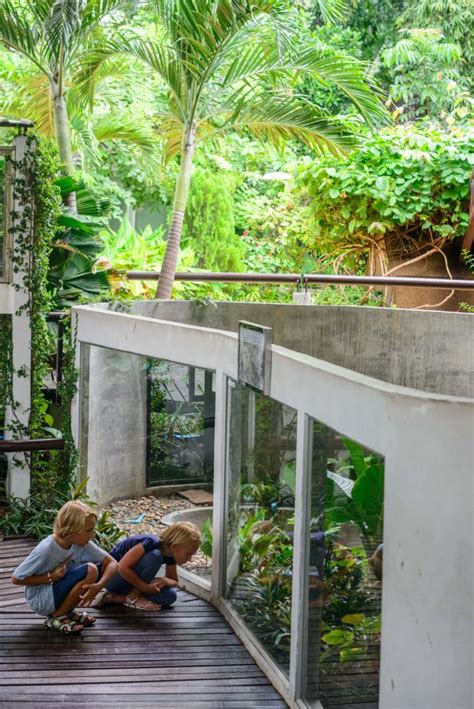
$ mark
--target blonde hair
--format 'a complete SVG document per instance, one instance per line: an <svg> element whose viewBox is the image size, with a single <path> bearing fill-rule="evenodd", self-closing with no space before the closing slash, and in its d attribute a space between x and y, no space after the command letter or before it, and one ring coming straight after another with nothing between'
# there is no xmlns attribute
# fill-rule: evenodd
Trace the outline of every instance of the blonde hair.
<svg viewBox="0 0 474 709"><path fill-rule="evenodd" d="M174 544L188 546L199 546L201 543L201 534L199 528L194 524L190 522L179 522L170 525L164 532L160 533L160 539L163 545L169 548Z"/></svg>
<svg viewBox="0 0 474 709"><path fill-rule="evenodd" d="M97 521L97 513L90 507L82 502L77 500L73 500L66 503L61 507L57 514L54 525L54 533L63 539L72 533L83 531L86 526L86 521L88 517L92 517Z"/></svg>

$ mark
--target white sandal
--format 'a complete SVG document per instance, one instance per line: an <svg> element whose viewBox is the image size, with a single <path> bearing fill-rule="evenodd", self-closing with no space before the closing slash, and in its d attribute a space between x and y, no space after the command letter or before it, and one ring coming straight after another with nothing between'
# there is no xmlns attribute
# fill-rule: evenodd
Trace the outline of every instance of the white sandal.
<svg viewBox="0 0 474 709"><path fill-rule="evenodd" d="M87 606L93 608L99 608L107 602L108 597L112 595L107 589L103 588L96 595L91 601Z"/></svg>
<svg viewBox="0 0 474 709"><path fill-rule="evenodd" d="M130 598L127 596L123 604L125 607L137 610L148 611L158 611L162 609L161 605L154 602L142 596L139 596L135 598Z"/></svg>

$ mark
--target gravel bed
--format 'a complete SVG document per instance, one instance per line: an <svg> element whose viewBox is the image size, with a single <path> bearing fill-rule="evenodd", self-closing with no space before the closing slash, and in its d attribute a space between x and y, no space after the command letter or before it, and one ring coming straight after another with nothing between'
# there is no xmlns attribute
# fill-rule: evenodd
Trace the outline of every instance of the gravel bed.
<svg viewBox="0 0 474 709"><path fill-rule="evenodd" d="M124 537L139 534L153 534L159 537L161 532L167 527L160 522L163 516L175 511L199 507L177 494L171 494L164 496L148 496L123 500L112 503L103 509L109 512L111 518L124 533ZM198 551L191 561L184 565L183 568L203 576L209 576L211 569L210 559ZM133 523L141 514L145 515L140 523Z"/></svg>

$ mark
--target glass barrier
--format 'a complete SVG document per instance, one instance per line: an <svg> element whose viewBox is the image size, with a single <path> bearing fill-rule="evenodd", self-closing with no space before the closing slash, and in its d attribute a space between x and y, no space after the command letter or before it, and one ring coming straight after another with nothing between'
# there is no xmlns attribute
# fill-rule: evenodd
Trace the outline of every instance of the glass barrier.
<svg viewBox="0 0 474 709"><path fill-rule="evenodd" d="M228 598L247 626L286 674L289 670L291 627L291 606L296 448L296 410L229 381L228 396L227 497L226 585Z"/></svg>
<svg viewBox="0 0 474 709"><path fill-rule="evenodd" d="M147 477L149 485L207 483L212 482L213 473L215 401L215 389L213 372L172 362L157 360L148 360L147 383L147 418L148 424Z"/></svg>
<svg viewBox="0 0 474 709"><path fill-rule="evenodd" d="M211 536L213 477L212 456L214 432L214 409L213 374L178 364L91 345L82 367L81 424L80 464L83 478L88 477L88 493L108 510L121 528L124 536L139 534L153 534L159 537L166 526L180 521L193 522L203 531L202 548L184 568L200 577L211 579ZM172 485L172 493L159 487L164 482ZM156 486L152 495L145 493L150 484ZM156 473L163 471L162 479ZM147 475L151 469L155 475Z"/></svg>
<svg viewBox="0 0 474 709"><path fill-rule="evenodd" d="M310 524L308 535L310 542L308 575L309 589L307 604L307 649L305 687L305 697L309 704L320 702L325 709L336 707L378 707L381 616L381 608L384 458L314 419L312 423L311 469Z"/></svg>

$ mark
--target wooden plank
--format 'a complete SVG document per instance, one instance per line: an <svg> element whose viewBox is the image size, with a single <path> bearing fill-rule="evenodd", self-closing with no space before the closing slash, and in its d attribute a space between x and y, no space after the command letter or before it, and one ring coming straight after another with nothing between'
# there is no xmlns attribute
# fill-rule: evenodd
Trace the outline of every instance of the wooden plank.
<svg viewBox="0 0 474 709"><path fill-rule="evenodd" d="M122 707L195 707L200 709L217 707L267 709L286 706L219 613L206 602L181 590L173 610L150 614L112 606L92 611L97 617L97 624L77 637L67 637L45 630L42 618L32 613L24 601L24 588L11 585L8 571L3 571L0 580L0 705L18 707L68 707L86 704L91 709L118 704ZM11 570L27 556L34 543L23 544L0 542L0 568Z"/></svg>

